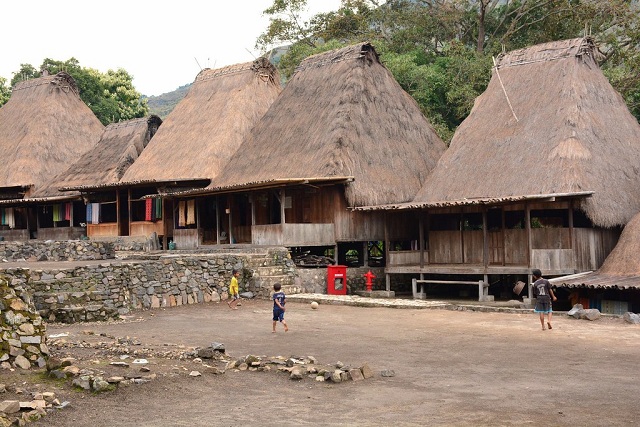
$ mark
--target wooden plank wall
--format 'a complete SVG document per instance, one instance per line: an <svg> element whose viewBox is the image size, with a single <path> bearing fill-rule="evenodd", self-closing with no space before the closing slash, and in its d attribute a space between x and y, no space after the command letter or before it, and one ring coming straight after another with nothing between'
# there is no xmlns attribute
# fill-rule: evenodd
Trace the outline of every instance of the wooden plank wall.
<svg viewBox="0 0 640 427"><path fill-rule="evenodd" d="M347 242L384 240L384 212L379 211L375 212L355 212L348 209L343 189L337 186L331 187L333 197L333 210L335 229L335 237L337 242Z"/></svg>
<svg viewBox="0 0 640 427"><path fill-rule="evenodd" d="M575 239L576 269L578 272L595 270L600 267L619 239L620 231L618 228L606 229L576 228L574 230Z"/></svg>

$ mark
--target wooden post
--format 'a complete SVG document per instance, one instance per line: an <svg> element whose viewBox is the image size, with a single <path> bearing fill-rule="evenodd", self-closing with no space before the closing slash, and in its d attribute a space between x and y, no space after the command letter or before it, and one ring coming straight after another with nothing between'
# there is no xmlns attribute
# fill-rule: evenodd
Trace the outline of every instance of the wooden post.
<svg viewBox="0 0 640 427"><path fill-rule="evenodd" d="M128 188L127 197L127 211L129 214L129 219L127 223L128 228L127 235L131 236L131 225L132 221L131 214L132 211L131 206L131 197L132 199L131 192L131 187ZM120 225L118 223L118 231ZM118 189L116 193L119 193ZM117 208L119 212L119 208L117 207Z"/></svg>
<svg viewBox="0 0 640 427"><path fill-rule="evenodd" d="M201 239L201 232L200 234L201 228L201 219L200 215L201 211L200 206L202 202L202 201L195 197L194 202L194 206L196 210L196 247L199 247L203 243ZM202 230L203 234L205 230Z"/></svg>
<svg viewBox="0 0 640 427"><path fill-rule="evenodd" d="M281 224L285 224L286 223L285 216L285 198L286 196L284 188L280 190L280 196L281 216Z"/></svg>
<svg viewBox="0 0 640 427"><path fill-rule="evenodd" d="M116 191L116 225L117 235L120 235L121 230L120 228L121 224L120 219L120 192L117 188Z"/></svg>
<svg viewBox="0 0 640 427"><path fill-rule="evenodd" d="M161 202L162 225L163 230L162 249L163 250L168 250L168 225L166 213L166 199L163 197L160 198Z"/></svg>
<svg viewBox="0 0 640 427"><path fill-rule="evenodd" d="M531 267L532 259L532 243L531 220L531 215L529 203L525 201L525 217L527 240L527 267L530 271Z"/></svg>
<svg viewBox="0 0 640 427"><path fill-rule="evenodd" d="M422 270L424 267L424 221L423 214L422 210L418 210L419 220L419 239L420 261L420 269Z"/></svg>
<svg viewBox="0 0 640 427"><path fill-rule="evenodd" d="M488 227L487 208L483 207L482 211L483 231L483 263L485 270L485 272L488 267L489 252L488 231Z"/></svg>
<svg viewBox="0 0 640 427"><path fill-rule="evenodd" d="M233 195L229 195L228 200L229 211L228 216L228 228L229 244L232 244L233 240L234 240L232 226L232 199Z"/></svg>
<svg viewBox="0 0 640 427"><path fill-rule="evenodd" d="M364 242L363 243L363 265L364 267L368 267L368 242L366 241Z"/></svg>
<svg viewBox="0 0 640 427"><path fill-rule="evenodd" d="M460 240L461 258L463 264L465 263L464 248L464 208L461 208L460 216L459 235Z"/></svg>
<svg viewBox="0 0 640 427"><path fill-rule="evenodd" d="M220 209L219 200L218 196L215 196L215 200L216 224L216 244L220 246Z"/></svg>
<svg viewBox="0 0 640 427"><path fill-rule="evenodd" d="M501 208L501 233L502 261L501 265L506 265L506 214L504 208Z"/></svg>
<svg viewBox="0 0 640 427"><path fill-rule="evenodd" d="M389 261L389 244L390 246L389 238L388 217L386 210L383 215L384 229L384 251L385 265L388 265Z"/></svg>

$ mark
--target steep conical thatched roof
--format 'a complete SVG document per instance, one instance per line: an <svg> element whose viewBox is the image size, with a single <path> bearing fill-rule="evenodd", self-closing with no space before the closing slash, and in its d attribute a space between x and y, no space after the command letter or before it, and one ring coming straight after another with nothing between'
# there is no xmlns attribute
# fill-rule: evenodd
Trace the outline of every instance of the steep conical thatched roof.
<svg viewBox="0 0 640 427"><path fill-rule="evenodd" d="M86 153L70 167L51 181L47 186L34 193L33 197L59 196L63 194L58 189L63 188L81 189L85 187L89 188L117 184L128 168L136 161L163 121L157 116L152 116L110 124L106 127L98 144Z"/></svg>
<svg viewBox="0 0 640 427"><path fill-rule="evenodd" d="M548 43L507 53L499 58L487 90L478 98L468 118L459 126L448 149L414 201L423 202L593 191L593 196L582 200L582 208L596 225L607 227L625 224L640 208L640 125L628 110L621 96L613 89L594 60L597 50L590 38Z"/></svg>
<svg viewBox="0 0 640 427"><path fill-rule="evenodd" d="M79 97L75 82L71 76L63 71L53 76L46 76L22 82L16 85L9 100L0 110L0 153L2 153L2 166L0 170L0 187L8 187L16 185L33 185L32 190L49 181L53 177L67 168L88 150L96 145L103 131L104 127L92 112Z"/></svg>
<svg viewBox="0 0 640 427"><path fill-rule="evenodd" d="M410 200L418 190L427 174L434 166L445 149L445 144L440 140L414 100L400 87L391 74L381 63L371 44L358 44L310 57L302 62L280 96L233 157L224 171L210 186L215 189L245 186L255 183L281 182L307 178L314 179L349 177L355 178L346 188L347 203L352 206L393 202Z"/></svg>
<svg viewBox="0 0 640 427"><path fill-rule="evenodd" d="M560 277L552 280L552 283L569 287L581 286L592 287L599 287L640 288L640 214L636 214L632 219L625 227L616 246L608 256L602 266L597 271L573 276Z"/></svg>
<svg viewBox="0 0 640 427"><path fill-rule="evenodd" d="M121 181L123 183L154 180L163 181L178 179L205 178L215 177L241 143L244 137L267 110L281 90L277 71L264 57L251 62L213 70L207 69L199 73L187 95L175 108L164 121L162 126L139 158L126 172Z"/></svg>

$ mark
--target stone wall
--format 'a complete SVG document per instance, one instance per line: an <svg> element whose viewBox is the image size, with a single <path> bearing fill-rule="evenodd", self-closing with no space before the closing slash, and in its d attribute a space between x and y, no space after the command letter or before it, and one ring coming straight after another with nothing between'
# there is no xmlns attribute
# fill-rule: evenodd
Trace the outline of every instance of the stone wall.
<svg viewBox="0 0 640 427"><path fill-rule="evenodd" d="M347 267L347 294L353 294L357 291L362 291L366 289L364 274L370 271L376 276L373 280L373 290L384 290L386 285L384 271L383 267L374 268L372 267ZM308 293L316 293L327 294L327 267L322 268L298 268L296 274L301 292Z"/></svg>
<svg viewBox="0 0 640 427"><path fill-rule="evenodd" d="M32 240L22 242L20 241L0 241L0 260L8 262L21 261L33 262L36 261L69 261L110 259L115 257L115 253L113 244L109 242L103 242L82 240L64 241Z"/></svg>
<svg viewBox="0 0 640 427"><path fill-rule="evenodd" d="M24 369L28 369L33 365L40 367L45 366L49 351L46 344L46 332L44 323L31 301L29 293L19 286L15 287L10 285L9 281L0 277L0 363L2 368L18 367Z"/></svg>
<svg viewBox="0 0 640 427"><path fill-rule="evenodd" d="M240 292L250 291L254 296L266 298L270 295L273 283L280 282L287 293L300 292L295 282L295 267L285 248L272 248L250 253L236 253L174 254L166 253L145 259L114 261L69 268L45 268L41 269L9 268L0 273L10 279L12 287L21 287L32 296L35 307L42 317L49 321L70 322L103 320L127 313L134 309L148 309L216 301L226 298L233 268L241 271Z"/></svg>

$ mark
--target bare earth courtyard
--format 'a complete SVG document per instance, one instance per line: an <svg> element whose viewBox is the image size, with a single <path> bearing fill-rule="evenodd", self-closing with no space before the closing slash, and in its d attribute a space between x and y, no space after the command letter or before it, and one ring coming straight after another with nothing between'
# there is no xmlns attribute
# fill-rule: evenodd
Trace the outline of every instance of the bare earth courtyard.
<svg viewBox="0 0 640 427"><path fill-rule="evenodd" d="M640 328L617 318L602 318L593 322L556 315L553 330L541 331L536 315L419 309L368 308L323 304L315 311L306 303L289 302L285 317L291 329L285 334L279 324L277 334L271 334L271 302L262 300L245 301L239 310L229 310L225 303L184 306L136 313L122 322L47 326L48 335L68 333L68 342L106 341L110 338L127 337L140 344L137 348L175 349L211 346L212 341L223 343L229 356L314 356L320 366L339 362L356 367L367 362L374 372L373 378L336 384L309 379L291 381L285 373L228 370L220 376L207 372L198 361L149 357L149 368L158 376L149 383L128 386L100 394L72 390L69 386L44 382L44 387L55 391L60 401L70 401L70 405L33 422L33 426L105 426L374 425L577 425L588 426L636 424L640 418L639 396ZM106 355L89 346L54 349L55 357L75 356L78 367L101 363L101 369L113 368L104 362ZM19 381L27 390L36 387L32 374L2 372L3 382ZM394 377L381 377L381 370L394 370ZM188 376L193 369L203 372L201 377ZM115 368L121 372L137 368Z"/></svg>

